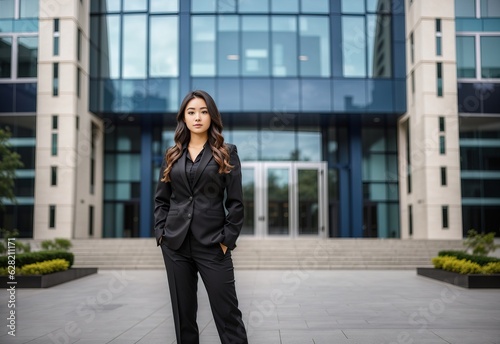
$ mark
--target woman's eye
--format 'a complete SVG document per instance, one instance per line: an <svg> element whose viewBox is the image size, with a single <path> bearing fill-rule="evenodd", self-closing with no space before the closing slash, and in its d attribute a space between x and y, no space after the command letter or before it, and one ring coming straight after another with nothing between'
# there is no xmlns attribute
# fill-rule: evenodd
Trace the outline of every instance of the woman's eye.
<svg viewBox="0 0 500 344"><path fill-rule="evenodd" d="M203 111L202 114L208 114L208 111Z"/></svg>

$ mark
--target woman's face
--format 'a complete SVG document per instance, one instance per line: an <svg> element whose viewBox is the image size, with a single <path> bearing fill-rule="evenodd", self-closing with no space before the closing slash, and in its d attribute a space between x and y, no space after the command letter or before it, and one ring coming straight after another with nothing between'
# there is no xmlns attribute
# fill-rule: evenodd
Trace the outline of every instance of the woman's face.
<svg viewBox="0 0 500 344"><path fill-rule="evenodd" d="M184 112L184 121L192 134L203 134L207 132L210 126L211 122L211 118L205 101L201 98L194 98L189 101Z"/></svg>

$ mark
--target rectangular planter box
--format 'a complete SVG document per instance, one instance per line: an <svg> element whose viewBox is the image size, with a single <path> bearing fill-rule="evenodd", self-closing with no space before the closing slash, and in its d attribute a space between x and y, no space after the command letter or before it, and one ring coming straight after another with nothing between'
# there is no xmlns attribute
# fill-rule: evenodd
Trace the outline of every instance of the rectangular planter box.
<svg viewBox="0 0 500 344"><path fill-rule="evenodd" d="M45 275L19 276L15 276L15 280L18 284L15 284L16 288L47 288L70 281L86 276L97 273L98 268L70 268L70 269ZM0 285L7 286L7 282L13 282L6 276L0 276ZM14 285L13 283L8 285Z"/></svg>
<svg viewBox="0 0 500 344"><path fill-rule="evenodd" d="M466 275L434 268L417 268L417 273L418 275L427 277L459 286L465 288L500 288L500 274L485 275L479 274L472 274Z"/></svg>

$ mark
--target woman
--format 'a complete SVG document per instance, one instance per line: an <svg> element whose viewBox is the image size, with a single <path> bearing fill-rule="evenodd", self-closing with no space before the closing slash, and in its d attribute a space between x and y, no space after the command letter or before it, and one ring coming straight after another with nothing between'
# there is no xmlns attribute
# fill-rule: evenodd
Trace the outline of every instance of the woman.
<svg viewBox="0 0 500 344"><path fill-rule="evenodd" d="M212 97L204 91L195 91L187 94L181 104L177 117L177 126L174 137L175 145L167 150L161 169L161 173L155 196L155 231L157 244L161 246L167 272L178 344L190 344L199 343L199 334L196 321L197 305L197 284L199 272L207 290L212 311L218 332L222 343L248 343L235 289L234 274L231 252L235 247L243 222L243 215L241 168L236 146L223 143L221 116Z"/></svg>

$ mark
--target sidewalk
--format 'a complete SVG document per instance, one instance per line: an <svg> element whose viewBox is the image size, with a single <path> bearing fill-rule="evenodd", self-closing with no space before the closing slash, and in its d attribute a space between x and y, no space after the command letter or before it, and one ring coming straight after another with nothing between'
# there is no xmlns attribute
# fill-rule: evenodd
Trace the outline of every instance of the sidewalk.
<svg viewBox="0 0 500 344"><path fill-rule="evenodd" d="M468 290L418 276L414 270L393 271L364 271L236 270L237 290L251 344L330 344L334 343L379 344L433 343L438 344L483 344L500 343L500 290ZM16 295L16 337L7 335L9 293L3 290L0 296L0 317L3 323L0 333L0 343L32 343L36 344L63 343L94 344L114 343L121 344L138 344L175 343L175 337L165 270L126 270L122 271L102 270L97 274L47 289L18 289ZM199 296L199 325L202 344L219 343L204 287L200 281Z"/></svg>

